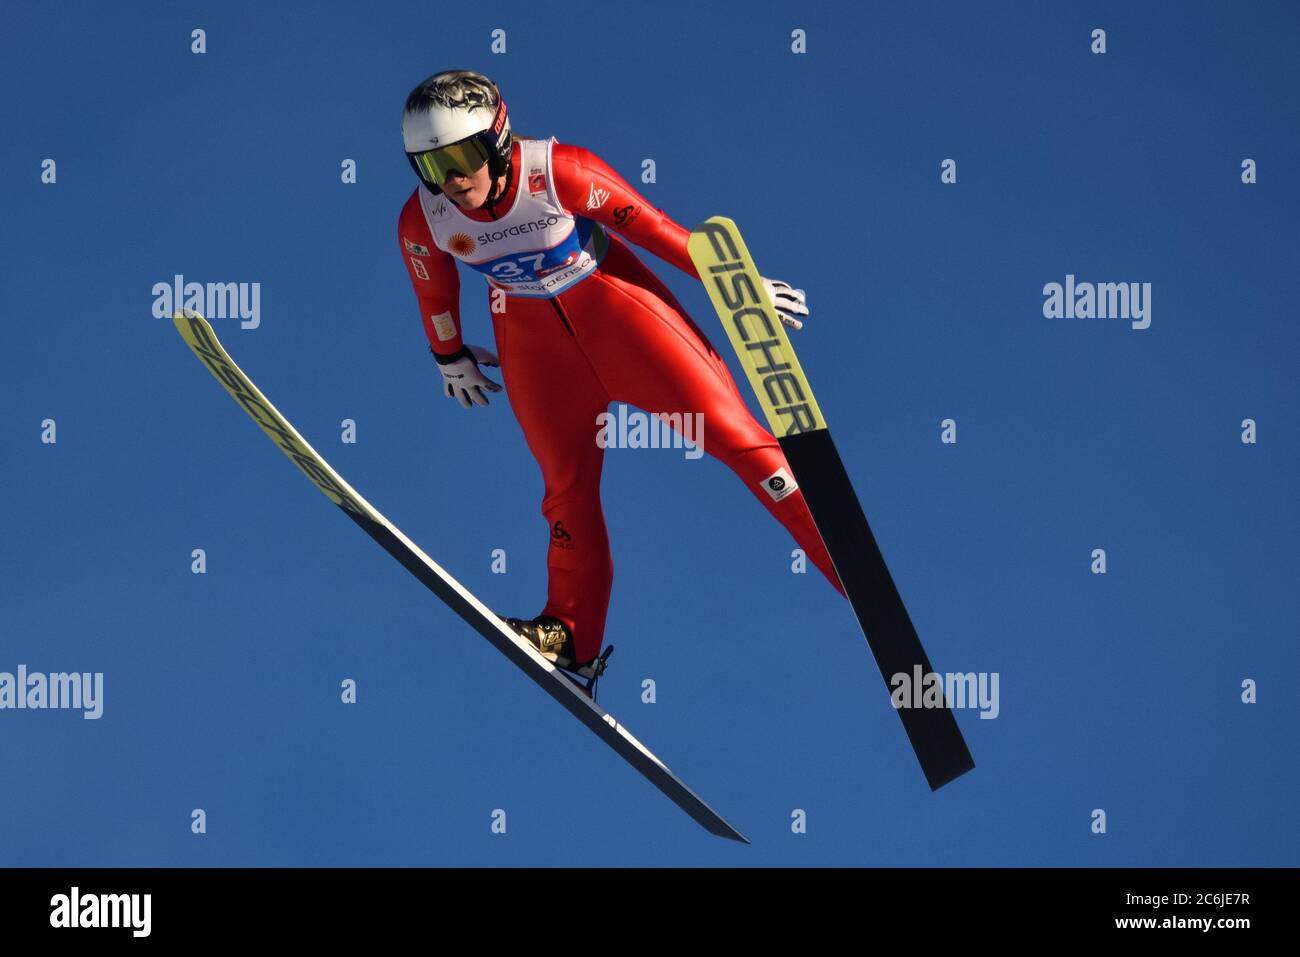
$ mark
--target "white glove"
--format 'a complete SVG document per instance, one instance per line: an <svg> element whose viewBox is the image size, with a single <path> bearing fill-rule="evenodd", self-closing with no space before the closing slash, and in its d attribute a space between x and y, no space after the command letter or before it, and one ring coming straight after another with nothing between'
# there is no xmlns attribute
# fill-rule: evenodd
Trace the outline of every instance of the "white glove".
<svg viewBox="0 0 1300 957"><path fill-rule="evenodd" d="M445 396L456 398L464 408L471 408L471 403L486 406L490 404L484 392L501 392L502 386L483 375L479 368L480 364L491 367L499 367L498 357L490 351L480 346L467 346L449 356L434 354L443 378Z"/></svg>
<svg viewBox="0 0 1300 957"><path fill-rule="evenodd" d="M809 314L805 299L805 292L801 289L793 289L789 284L782 281L760 277L768 296L780 319L786 325L797 330L802 328L803 323L796 316Z"/></svg>

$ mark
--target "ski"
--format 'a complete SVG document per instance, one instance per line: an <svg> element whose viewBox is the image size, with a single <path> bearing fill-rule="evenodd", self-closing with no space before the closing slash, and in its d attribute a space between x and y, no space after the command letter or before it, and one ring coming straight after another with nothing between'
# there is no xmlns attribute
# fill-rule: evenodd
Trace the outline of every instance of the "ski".
<svg viewBox="0 0 1300 957"><path fill-rule="evenodd" d="M303 438L232 360L205 319L191 310L174 314L173 322L188 346L243 409L328 498L474 630L483 636L545 691L710 833L747 844L748 840L723 819L613 717L522 638L515 635L499 618L355 491Z"/></svg>
<svg viewBox="0 0 1300 957"><path fill-rule="evenodd" d="M803 495L888 688L894 675L931 674L933 670L890 573L784 327L764 292L760 275L733 220L714 215L691 232L688 250ZM974 763L948 702L941 708L898 707L897 711L932 791L974 768Z"/></svg>

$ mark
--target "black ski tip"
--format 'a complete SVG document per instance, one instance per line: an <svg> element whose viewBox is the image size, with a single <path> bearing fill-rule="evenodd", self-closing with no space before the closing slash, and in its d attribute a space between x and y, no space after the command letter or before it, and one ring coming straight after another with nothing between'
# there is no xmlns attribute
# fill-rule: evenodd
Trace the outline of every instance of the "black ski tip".
<svg viewBox="0 0 1300 957"><path fill-rule="evenodd" d="M699 815L694 812L690 812L697 822L714 835L747 845L752 843L724 819L709 808L710 817Z"/></svg>

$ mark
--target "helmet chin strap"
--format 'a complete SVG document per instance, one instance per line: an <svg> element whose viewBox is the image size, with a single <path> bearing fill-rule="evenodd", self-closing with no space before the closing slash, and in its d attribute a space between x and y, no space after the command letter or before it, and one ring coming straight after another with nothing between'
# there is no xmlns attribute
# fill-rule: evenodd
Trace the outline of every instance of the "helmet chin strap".
<svg viewBox="0 0 1300 957"><path fill-rule="evenodd" d="M491 210L509 191L513 176L513 163L508 163L506 167L505 176L505 181L499 193L496 193L496 183L497 177L493 177L493 190L483 204L483 208Z"/></svg>

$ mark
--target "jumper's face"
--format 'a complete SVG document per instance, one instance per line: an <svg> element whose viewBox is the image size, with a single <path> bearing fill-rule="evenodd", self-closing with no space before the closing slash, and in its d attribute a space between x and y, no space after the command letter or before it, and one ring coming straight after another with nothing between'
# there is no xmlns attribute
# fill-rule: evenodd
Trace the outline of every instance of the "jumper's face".
<svg viewBox="0 0 1300 957"><path fill-rule="evenodd" d="M469 176L458 170L454 170L440 187L443 193L460 207L471 209L481 206L491 190L491 178L489 164L485 164Z"/></svg>

